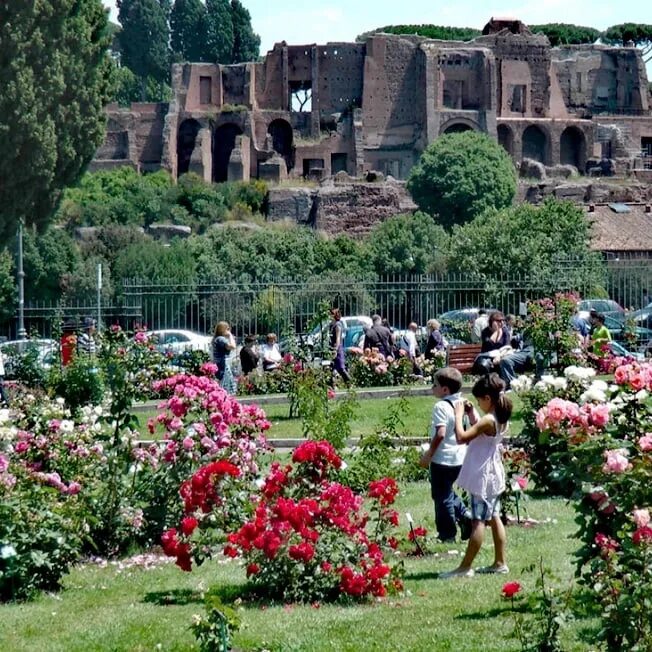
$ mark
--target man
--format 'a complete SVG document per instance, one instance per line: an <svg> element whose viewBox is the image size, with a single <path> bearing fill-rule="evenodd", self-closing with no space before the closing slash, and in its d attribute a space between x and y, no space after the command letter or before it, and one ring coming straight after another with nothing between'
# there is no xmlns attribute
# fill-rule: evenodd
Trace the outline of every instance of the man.
<svg viewBox="0 0 652 652"><path fill-rule="evenodd" d="M410 322L407 329L401 338L399 345L400 352L403 352L406 357L412 361L413 365L413 375L422 375L419 363L418 357L420 353L418 347L416 336L418 325L414 322Z"/></svg>
<svg viewBox="0 0 652 652"><path fill-rule="evenodd" d="M472 325L471 338L472 343L480 343L482 340L482 332L488 327L489 323L489 318L485 309L479 309L477 317Z"/></svg>
<svg viewBox="0 0 652 652"><path fill-rule="evenodd" d="M256 344L256 338L252 335L247 335L244 341L244 345L241 349L239 354L242 373L246 376L257 368L259 360L259 356Z"/></svg>
<svg viewBox="0 0 652 652"><path fill-rule="evenodd" d="M96 344L95 340L96 324L95 320L88 317L84 319L84 330L77 340L77 344L78 352L90 356L96 354Z"/></svg>
<svg viewBox="0 0 652 652"><path fill-rule="evenodd" d="M363 349L377 348L380 353L386 357L392 354L392 335L390 329L382 324L381 315L375 314L372 317L372 326L365 330L365 337Z"/></svg>
<svg viewBox="0 0 652 652"><path fill-rule="evenodd" d="M610 331L605 325L605 316L601 313L597 313L595 317L595 327L591 336L591 344L593 353L597 356L602 357L604 356L606 352L605 348L612 339Z"/></svg>

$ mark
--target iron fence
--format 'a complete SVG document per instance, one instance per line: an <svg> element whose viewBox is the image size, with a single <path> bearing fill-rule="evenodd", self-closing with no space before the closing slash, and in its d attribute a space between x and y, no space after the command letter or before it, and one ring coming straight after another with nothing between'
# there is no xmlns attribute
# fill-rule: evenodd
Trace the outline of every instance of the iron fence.
<svg viewBox="0 0 652 652"><path fill-rule="evenodd" d="M584 298L608 297L628 308L640 308L648 289L652 288L652 260L619 260L612 258L604 265L574 265L561 260L553 273L522 275L455 273L427 275L389 276L376 279L334 278L312 278L303 280L260 283L229 283L207 280L186 284L167 281L124 280L118 300L100 307L104 325L117 323L129 330L140 325L154 330L176 328L211 334L217 320L227 320L238 338L250 333L263 334L267 332L283 333L288 331L305 332L332 306L339 306L344 315L382 315L396 328L405 328L411 320L423 325L430 319L448 311L470 307L483 307L499 309L506 313L522 314L525 302L561 291L574 291ZM97 306L82 302L74 303L68 300L53 304L26 304L25 321L28 332L34 331L46 337L55 333L57 323L97 315Z"/></svg>

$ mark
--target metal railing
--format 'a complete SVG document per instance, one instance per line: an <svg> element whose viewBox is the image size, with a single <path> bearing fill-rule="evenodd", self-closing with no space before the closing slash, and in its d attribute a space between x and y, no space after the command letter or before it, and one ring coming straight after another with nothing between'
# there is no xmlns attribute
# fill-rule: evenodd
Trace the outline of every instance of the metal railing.
<svg viewBox="0 0 652 652"><path fill-rule="evenodd" d="M608 254L605 266L578 266L561 260L553 274L518 275L457 273L381 277L377 279L335 278L315 278L264 283L240 283L206 280L185 284L176 282L129 280L123 282L119 300L100 306L105 325L116 323L128 329L141 326L151 329L175 328L211 333L217 321L227 320L238 338L248 333L263 334L269 332L283 333L288 331L307 332L328 306L338 306L344 315L382 315L395 327L404 329L411 320L423 325L430 319L452 310L470 307L496 308L506 313L522 313L524 304L529 300L551 295L558 291L574 291L584 298L608 297L628 308L640 308L644 290L652 290L652 260L620 260L613 254ZM55 331L57 324L97 314L97 305L69 300L55 304L27 304L25 308L26 330L48 337Z"/></svg>

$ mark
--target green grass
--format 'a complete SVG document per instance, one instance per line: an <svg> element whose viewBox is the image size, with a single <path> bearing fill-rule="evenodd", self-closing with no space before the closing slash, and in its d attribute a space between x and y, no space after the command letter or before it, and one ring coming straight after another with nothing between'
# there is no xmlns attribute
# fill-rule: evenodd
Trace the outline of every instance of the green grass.
<svg viewBox="0 0 652 652"><path fill-rule="evenodd" d="M460 556L448 554L449 550L463 551L463 546L432 545L439 554L421 558L406 557L405 595L359 606L321 605L319 609L300 605L268 605L244 602L239 608L242 625L234 640L235 649L309 652L372 651L515 651L521 648L512 636L513 626L508 603L500 597L501 585L508 579L522 582L524 595L535 590L535 574L524 569L542 557L560 579L559 586L567 588L572 576L572 554L578 544L571 538L574 530L572 508L562 500L528 500L528 515L543 521L549 517L557 520L531 528L508 527L508 560L512 571L509 576L488 576L444 581L436 578L437 572L455 567ZM236 596L245 584L244 570L238 563L213 561L188 574L171 565L146 571L139 569L117 573L115 567L78 566L64 581L64 590L55 595L42 595L31 603L0 606L0 649L15 652L39 651L66 652L165 650L174 651L197 649L188 627L193 614L202 612L200 593L213 584L221 587L225 595ZM411 511L416 521L433 532L432 504L426 482L404 486L398 505L400 512ZM577 619L564 632L564 651L591 649L582 639L595 623ZM488 533L477 565L492 561L491 537Z"/></svg>
<svg viewBox="0 0 652 652"><path fill-rule="evenodd" d="M396 396L387 398L359 399L355 414L355 418L351 425L353 437L358 437L363 434L373 432L380 424L384 416L388 414L389 408L399 400ZM407 412L403 417L404 426L398 429L408 437L427 437L432 410L435 400L432 396L411 396L406 398L407 404ZM302 421L298 418L289 418L289 404L269 404L262 407L272 425L267 434L269 438L302 438ZM511 394L515 409L510 426L510 433L514 435L521 431L522 423L521 404L517 396ZM143 433L148 418L157 415L156 410L148 413L142 413L138 415Z"/></svg>

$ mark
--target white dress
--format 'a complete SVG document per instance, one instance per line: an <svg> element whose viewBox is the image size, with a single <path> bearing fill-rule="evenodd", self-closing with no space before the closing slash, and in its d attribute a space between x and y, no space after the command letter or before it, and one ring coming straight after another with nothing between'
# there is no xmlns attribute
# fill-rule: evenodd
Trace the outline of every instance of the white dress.
<svg viewBox="0 0 652 652"><path fill-rule="evenodd" d="M494 498L503 493L506 487L505 482L505 475L500 444L508 428L507 424L499 425L494 414L488 415L494 420L496 432L495 437L482 434L473 439L468 445L468 449L457 482L458 486L464 489L473 495L486 499Z"/></svg>

